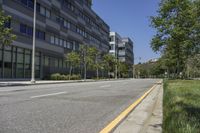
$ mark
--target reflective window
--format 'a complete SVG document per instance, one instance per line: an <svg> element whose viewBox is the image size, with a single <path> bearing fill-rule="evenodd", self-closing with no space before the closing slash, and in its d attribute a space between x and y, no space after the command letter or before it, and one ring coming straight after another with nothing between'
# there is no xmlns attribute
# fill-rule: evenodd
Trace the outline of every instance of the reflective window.
<svg viewBox="0 0 200 133"><path fill-rule="evenodd" d="M5 50L4 53L4 78L11 78L12 77L11 73L12 67L11 55L11 51L9 51Z"/></svg>
<svg viewBox="0 0 200 133"><path fill-rule="evenodd" d="M49 57L45 56L44 59L44 66L49 66Z"/></svg>
<svg viewBox="0 0 200 133"><path fill-rule="evenodd" d="M51 43L54 44L54 41L55 37L53 36L51 36Z"/></svg>

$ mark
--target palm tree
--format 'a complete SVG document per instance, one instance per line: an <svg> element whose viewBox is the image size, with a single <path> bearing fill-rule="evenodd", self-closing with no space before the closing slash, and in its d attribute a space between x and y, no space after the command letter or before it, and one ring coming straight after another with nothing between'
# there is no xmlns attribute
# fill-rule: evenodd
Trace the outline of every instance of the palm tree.
<svg viewBox="0 0 200 133"><path fill-rule="evenodd" d="M80 64L80 57L78 53L73 51L69 53L66 55L66 61L70 63L70 64L69 76L70 74L69 79L70 80L72 74L72 70Z"/></svg>
<svg viewBox="0 0 200 133"><path fill-rule="evenodd" d="M109 72L110 73L113 68L114 70L115 61L115 57L113 55L107 54L103 56L104 67L107 71L109 78L110 78Z"/></svg>

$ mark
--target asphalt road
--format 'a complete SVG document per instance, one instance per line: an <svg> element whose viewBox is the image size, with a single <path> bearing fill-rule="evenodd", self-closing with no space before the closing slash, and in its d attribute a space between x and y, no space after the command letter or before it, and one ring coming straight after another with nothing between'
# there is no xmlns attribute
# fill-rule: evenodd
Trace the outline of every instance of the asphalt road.
<svg viewBox="0 0 200 133"><path fill-rule="evenodd" d="M0 133L98 133L102 129L121 112L138 98L146 91L155 84L159 80L148 79L142 80L138 80L135 79L131 80L108 81L100 82L72 83L62 84L40 85L17 87L4 87L0 88Z"/></svg>

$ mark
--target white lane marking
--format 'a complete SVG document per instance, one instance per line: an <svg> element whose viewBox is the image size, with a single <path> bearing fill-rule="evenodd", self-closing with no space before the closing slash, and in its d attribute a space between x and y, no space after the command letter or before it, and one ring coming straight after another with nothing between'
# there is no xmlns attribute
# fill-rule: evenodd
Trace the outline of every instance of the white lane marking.
<svg viewBox="0 0 200 133"><path fill-rule="evenodd" d="M100 88L106 88L112 86L110 85L102 85L104 86L100 86Z"/></svg>
<svg viewBox="0 0 200 133"><path fill-rule="evenodd" d="M0 92L9 92L13 90L11 90L0 90Z"/></svg>
<svg viewBox="0 0 200 133"><path fill-rule="evenodd" d="M41 95L34 96L30 97L31 99L35 98L39 98L43 97L52 96L63 94L66 94L68 92L57 92L59 93L54 93Z"/></svg>

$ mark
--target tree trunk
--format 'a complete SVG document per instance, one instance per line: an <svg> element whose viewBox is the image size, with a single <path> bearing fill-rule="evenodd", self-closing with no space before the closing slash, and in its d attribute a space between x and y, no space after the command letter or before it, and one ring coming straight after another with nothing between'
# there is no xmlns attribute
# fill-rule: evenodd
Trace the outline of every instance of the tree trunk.
<svg viewBox="0 0 200 133"><path fill-rule="evenodd" d="M110 71L108 69L108 77L110 81Z"/></svg>
<svg viewBox="0 0 200 133"><path fill-rule="evenodd" d="M97 67L96 72L96 78L99 79L99 69Z"/></svg>
<svg viewBox="0 0 200 133"><path fill-rule="evenodd" d="M72 66L71 64L70 69L69 80L71 79L72 70Z"/></svg>
<svg viewBox="0 0 200 133"><path fill-rule="evenodd" d="M84 80L86 80L87 76L87 66L85 62L84 64Z"/></svg>
<svg viewBox="0 0 200 133"><path fill-rule="evenodd" d="M119 78L118 77L117 75L118 73L118 68L116 64L115 66L115 79Z"/></svg>

